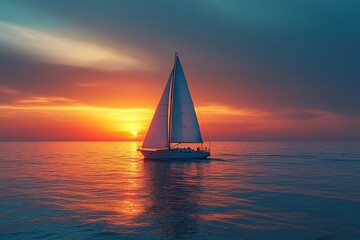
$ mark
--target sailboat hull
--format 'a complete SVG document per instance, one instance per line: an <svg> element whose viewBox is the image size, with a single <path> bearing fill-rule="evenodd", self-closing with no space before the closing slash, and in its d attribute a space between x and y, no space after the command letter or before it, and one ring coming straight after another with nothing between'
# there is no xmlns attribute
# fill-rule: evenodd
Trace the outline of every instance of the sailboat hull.
<svg viewBox="0 0 360 240"><path fill-rule="evenodd" d="M210 152L201 150L197 151L191 149L179 148L176 148L172 149L152 150L144 149L140 149L140 151L146 159L201 159L206 158L210 156Z"/></svg>

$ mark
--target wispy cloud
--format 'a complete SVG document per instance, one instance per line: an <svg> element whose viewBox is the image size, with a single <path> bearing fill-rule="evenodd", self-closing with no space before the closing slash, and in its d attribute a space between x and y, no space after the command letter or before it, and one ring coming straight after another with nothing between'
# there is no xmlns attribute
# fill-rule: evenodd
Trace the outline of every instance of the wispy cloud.
<svg viewBox="0 0 360 240"><path fill-rule="evenodd" d="M248 109L242 108L244 109L238 108L233 108L229 106L219 105L209 105L205 106L198 107L199 114L214 115L224 115L243 116L256 116L261 115L266 113L264 112L259 110L253 109Z"/></svg>
<svg viewBox="0 0 360 240"><path fill-rule="evenodd" d="M45 31L3 21L0 21L0 43L4 44L24 54L27 54L40 60L53 63L75 66L92 68L109 71L140 69L146 68L147 65L141 60L126 53L110 49L88 41L84 41L66 36L58 35Z"/></svg>
<svg viewBox="0 0 360 240"><path fill-rule="evenodd" d="M70 104L74 102L70 99L61 97L32 97L30 98L20 99L16 101L16 104L21 105L31 105L29 106L38 105L47 105L51 106L53 105Z"/></svg>
<svg viewBox="0 0 360 240"><path fill-rule="evenodd" d="M19 91L15 89L0 85L0 93L7 94L14 94L19 93Z"/></svg>
<svg viewBox="0 0 360 240"><path fill-rule="evenodd" d="M114 111L122 113L127 113L131 112L140 113L138 112L152 113L152 109L140 108L117 108L97 107L83 104L71 99L63 97L55 97L35 96L30 97L18 99L13 104L3 105L0 104L0 110L37 110L42 111L40 110L49 111L47 110L56 111L80 111L85 110L85 111L89 110L96 111Z"/></svg>
<svg viewBox="0 0 360 240"><path fill-rule="evenodd" d="M78 83L74 84L75 86L87 88L88 87L97 87L101 85L104 85L104 83L96 82L88 82L86 83Z"/></svg>

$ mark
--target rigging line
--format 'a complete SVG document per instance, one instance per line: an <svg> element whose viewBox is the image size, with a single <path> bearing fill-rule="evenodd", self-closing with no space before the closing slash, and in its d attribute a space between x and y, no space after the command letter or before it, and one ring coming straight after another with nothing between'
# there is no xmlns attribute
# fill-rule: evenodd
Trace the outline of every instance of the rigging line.
<svg viewBox="0 0 360 240"><path fill-rule="evenodd" d="M209 135L207 131L207 129L204 123L201 112L199 109L199 107L194 104L197 110L197 111L199 114L202 125L204 127L205 133L206 136L209 142L210 145L211 143L211 141Z"/></svg>

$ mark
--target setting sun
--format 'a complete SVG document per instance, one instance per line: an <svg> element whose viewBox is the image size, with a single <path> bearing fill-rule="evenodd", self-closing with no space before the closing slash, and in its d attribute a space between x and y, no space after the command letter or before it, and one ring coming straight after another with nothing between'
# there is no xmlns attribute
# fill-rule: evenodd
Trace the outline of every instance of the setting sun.
<svg viewBox="0 0 360 240"><path fill-rule="evenodd" d="M138 135L137 131L133 131L133 134L132 132L133 136L137 136Z"/></svg>

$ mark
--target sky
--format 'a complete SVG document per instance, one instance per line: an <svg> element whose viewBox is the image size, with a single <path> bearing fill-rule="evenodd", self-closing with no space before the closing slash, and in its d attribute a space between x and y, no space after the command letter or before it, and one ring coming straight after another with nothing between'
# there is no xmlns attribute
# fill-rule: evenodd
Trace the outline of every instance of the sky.
<svg viewBox="0 0 360 240"><path fill-rule="evenodd" d="M360 141L360 0L339 0L246 0L122 1L94 1L0 0L0 141L25 141L120 140L142 141L146 132L173 64L174 52L179 54L196 108L205 140L224 141Z"/></svg>

